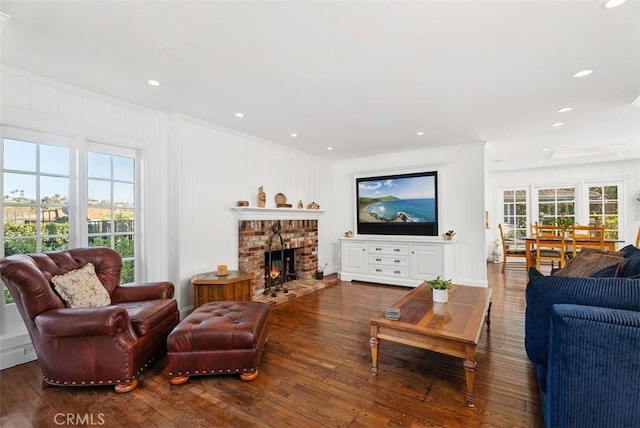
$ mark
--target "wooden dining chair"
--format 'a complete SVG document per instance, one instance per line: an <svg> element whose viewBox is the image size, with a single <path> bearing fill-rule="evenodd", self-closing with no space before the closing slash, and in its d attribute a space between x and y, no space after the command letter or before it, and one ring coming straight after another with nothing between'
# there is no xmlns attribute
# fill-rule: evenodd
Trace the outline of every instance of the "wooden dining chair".
<svg viewBox="0 0 640 428"><path fill-rule="evenodd" d="M551 262L552 269L557 261L559 268L564 267L567 259L566 254L566 249L565 226L541 225L536 225L535 248L533 252L536 269L540 270L541 262Z"/></svg>
<svg viewBox="0 0 640 428"><path fill-rule="evenodd" d="M571 242L571 249L572 257L575 257L580 250L584 248L593 248L604 252L604 226L590 226L572 225L569 230L572 241Z"/></svg>
<svg viewBox="0 0 640 428"><path fill-rule="evenodd" d="M524 264L520 261L509 261L508 258L515 258L526 259L526 253L524 248L519 248L515 246L515 238L512 242L511 240L507 241L505 238L503 229L502 224L498 224L498 227L502 244L503 256L502 273L506 273L505 272L507 268L511 269L513 268L522 269L526 269L526 260Z"/></svg>

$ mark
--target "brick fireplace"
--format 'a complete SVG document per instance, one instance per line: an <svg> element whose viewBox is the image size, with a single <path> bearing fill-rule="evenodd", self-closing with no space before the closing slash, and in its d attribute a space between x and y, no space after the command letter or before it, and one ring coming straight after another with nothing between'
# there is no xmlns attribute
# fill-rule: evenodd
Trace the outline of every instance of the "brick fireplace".
<svg viewBox="0 0 640 428"><path fill-rule="evenodd" d="M265 252L269 251L269 240L272 234L272 226L279 221L281 227L280 233L282 236L285 249L295 249L295 268L298 279L313 279L318 266L318 221L305 219L277 220L239 220L239 251L238 258L240 270L253 274L253 292L255 296L263 293L265 286ZM272 250L279 249L279 238L276 246L272 246Z"/></svg>

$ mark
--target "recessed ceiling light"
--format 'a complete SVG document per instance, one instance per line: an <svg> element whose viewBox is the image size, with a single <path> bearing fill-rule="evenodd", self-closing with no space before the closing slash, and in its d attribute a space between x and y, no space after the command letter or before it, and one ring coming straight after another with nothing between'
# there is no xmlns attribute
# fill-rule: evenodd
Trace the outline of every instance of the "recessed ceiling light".
<svg viewBox="0 0 640 428"><path fill-rule="evenodd" d="M235 117L239 118L243 118L244 116L244 114L240 112L236 112L238 113L235 113Z"/></svg>
<svg viewBox="0 0 640 428"><path fill-rule="evenodd" d="M628 0L608 0L604 5L605 8L614 8L626 2Z"/></svg>
<svg viewBox="0 0 640 428"><path fill-rule="evenodd" d="M416 132L417 137L418 136L420 136L424 135L424 132L423 131L420 131Z"/></svg>
<svg viewBox="0 0 640 428"><path fill-rule="evenodd" d="M558 122L551 125L551 126L555 127L559 127L564 125L564 123L560 122Z"/></svg>
<svg viewBox="0 0 640 428"><path fill-rule="evenodd" d="M540 151L546 152L544 151L548 151L551 149L547 148L544 148Z"/></svg>
<svg viewBox="0 0 640 428"><path fill-rule="evenodd" d="M156 80L151 80L153 79L149 80L148 81L147 83L152 86L160 86L160 82Z"/></svg>
<svg viewBox="0 0 640 428"><path fill-rule="evenodd" d="M568 112L572 110L574 108L570 107L564 107L557 110L557 111L561 113Z"/></svg>
<svg viewBox="0 0 640 428"><path fill-rule="evenodd" d="M589 69L584 69L586 70L582 70L575 73L573 75L574 78L579 78L587 76L593 73L593 70Z"/></svg>
<svg viewBox="0 0 640 428"><path fill-rule="evenodd" d="M291 133L291 135L290 133L291 137L295 138L299 136L298 135L297 133Z"/></svg>
<svg viewBox="0 0 640 428"><path fill-rule="evenodd" d="M333 147L327 147L327 150L331 151L332 149L333 151Z"/></svg>

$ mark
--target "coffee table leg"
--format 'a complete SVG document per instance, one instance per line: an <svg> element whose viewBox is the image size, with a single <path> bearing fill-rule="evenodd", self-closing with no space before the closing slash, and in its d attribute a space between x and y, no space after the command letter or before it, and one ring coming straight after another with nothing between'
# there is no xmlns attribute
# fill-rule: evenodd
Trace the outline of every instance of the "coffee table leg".
<svg viewBox="0 0 640 428"><path fill-rule="evenodd" d="M372 361L372 371L374 376L377 375L378 369L378 358L379 344L379 340L377 337L378 328L374 326L371 326L371 335L370 342Z"/></svg>
<svg viewBox="0 0 640 428"><path fill-rule="evenodd" d="M474 381L475 371L477 366L477 362L475 360L475 347L467 346L466 349L466 358L463 364L465 370L466 386L466 398L468 407L474 407Z"/></svg>

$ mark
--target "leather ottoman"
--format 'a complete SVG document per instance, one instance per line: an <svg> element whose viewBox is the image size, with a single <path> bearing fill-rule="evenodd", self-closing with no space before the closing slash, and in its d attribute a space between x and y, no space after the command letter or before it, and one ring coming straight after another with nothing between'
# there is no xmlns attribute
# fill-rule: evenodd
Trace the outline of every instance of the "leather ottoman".
<svg viewBox="0 0 640 428"><path fill-rule="evenodd" d="M205 304L199 307L176 326L167 339L167 351L170 382L175 385L185 383L190 376L218 374L240 374L240 378L245 381L254 380L258 375L258 365L263 348L267 340L267 327L269 311L268 305L260 302L219 301Z"/></svg>

